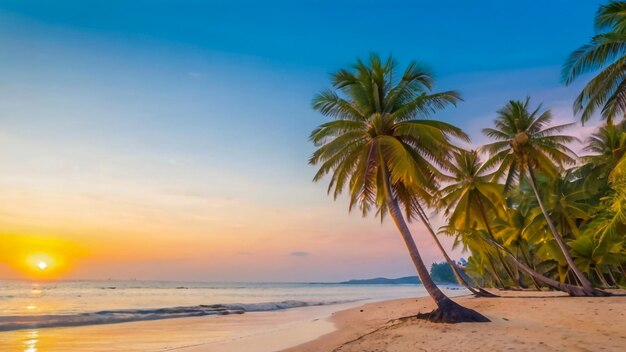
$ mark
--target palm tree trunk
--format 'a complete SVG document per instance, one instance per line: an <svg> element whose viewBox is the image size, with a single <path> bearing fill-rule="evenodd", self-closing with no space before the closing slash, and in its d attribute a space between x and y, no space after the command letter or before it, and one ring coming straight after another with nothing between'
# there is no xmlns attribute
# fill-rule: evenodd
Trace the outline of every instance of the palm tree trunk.
<svg viewBox="0 0 626 352"><path fill-rule="evenodd" d="M397 200L392 191L388 175L385 171L382 178L385 187L387 208L404 241L422 284L428 293L434 300L438 308L434 311L423 315L421 314L417 316L435 322L455 323L460 322L490 322L487 318L475 311L461 306L450 299L440 290L432 280L419 252L404 218Z"/></svg>
<svg viewBox="0 0 626 352"><path fill-rule="evenodd" d="M421 206L421 205L417 199L414 199L413 201L417 209L417 213L420 219L427 229L431 235L437 246L443 255L446 261L450 267L458 283L466 288L471 292L477 296L490 297L499 297L479 287L475 288L468 282L463 277L460 272L461 269L457 267L451 259L442 245L434 231Z"/></svg>
<svg viewBox="0 0 626 352"><path fill-rule="evenodd" d="M572 296L610 296L611 294L601 290L593 289L589 291L581 287L563 283L546 277L522 263L507 249L498 243L487 238L483 238L483 239L498 249L502 250L519 268L538 281L548 286L560 291L565 292Z"/></svg>
<svg viewBox="0 0 626 352"><path fill-rule="evenodd" d="M526 264L534 270L535 270L524 251L524 249L520 242L518 240L518 246ZM536 279L533 277L529 275L533 283L537 290L540 290L541 288ZM522 240L520 236L520 241Z"/></svg>
<svg viewBox="0 0 626 352"><path fill-rule="evenodd" d="M611 278L612 283L611 287L616 287L618 286L618 282L616 280L614 275L613 275L611 266L608 266L607 269L610 280Z"/></svg>
<svg viewBox="0 0 626 352"><path fill-rule="evenodd" d="M530 176L530 183L541 210L551 231L553 236L564 255L568 265L580 282L584 290L591 292L593 288L590 282L581 272L574 262L565 243L560 235L557 231L545 208L537 189L535 176L531 167L528 167L528 171Z"/></svg>
<svg viewBox="0 0 626 352"><path fill-rule="evenodd" d="M502 280L501 279L490 255L486 249L485 252L485 256L491 268L492 274L497 284L499 284L502 289L506 289L506 286Z"/></svg>
<svg viewBox="0 0 626 352"><path fill-rule="evenodd" d="M479 195L475 198L477 198L479 205L479 209L483 221L490 237L494 241L496 241L495 237L492 231L487 218L484 205ZM516 282L510 269L499 251L496 251L499 259L512 282Z"/></svg>
<svg viewBox="0 0 626 352"><path fill-rule="evenodd" d="M520 270L516 267L512 268L512 270L514 272L515 278L517 283L520 288L524 289L528 288L523 279L521 273L520 275ZM516 248L516 252L514 256L519 257L519 248Z"/></svg>
<svg viewBox="0 0 626 352"><path fill-rule="evenodd" d="M603 273L602 272L596 264L595 269L596 273L601 282L605 288L610 288L610 286L606 280Z"/></svg>

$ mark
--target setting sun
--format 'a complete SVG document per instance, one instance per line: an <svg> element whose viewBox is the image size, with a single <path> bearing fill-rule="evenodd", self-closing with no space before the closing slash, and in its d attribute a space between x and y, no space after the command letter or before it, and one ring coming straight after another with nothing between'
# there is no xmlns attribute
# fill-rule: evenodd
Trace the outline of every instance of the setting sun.
<svg viewBox="0 0 626 352"><path fill-rule="evenodd" d="M49 251L45 252L33 253L26 257L27 272L29 277L40 279L51 279L58 278L61 273L59 271L59 266L63 263L63 258L57 253Z"/></svg>
<svg viewBox="0 0 626 352"><path fill-rule="evenodd" d="M50 236L32 235L24 235L2 234L3 240L7 247L0 248L0 255L6 265L5 270L8 269L4 274L9 278L21 279L44 280L56 280L64 277L73 269L73 263L83 257L84 253L74 242ZM0 266L0 275L2 269Z"/></svg>

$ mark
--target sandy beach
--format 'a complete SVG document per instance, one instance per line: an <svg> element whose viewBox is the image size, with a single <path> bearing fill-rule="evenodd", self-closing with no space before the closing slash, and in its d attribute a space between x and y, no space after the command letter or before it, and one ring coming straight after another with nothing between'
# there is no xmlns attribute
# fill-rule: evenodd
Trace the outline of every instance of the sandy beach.
<svg viewBox="0 0 626 352"><path fill-rule="evenodd" d="M335 324L337 330L305 344L288 349L283 352L310 352L329 351L348 352L385 351L389 352L412 351L620 351L626 350L626 297L592 298L573 298L554 292L504 292L500 298L476 298L468 296L455 299L461 304L479 311L490 319L492 323L435 324L406 317L432 310L434 306L430 298L406 299L374 303L335 313L331 319ZM622 290L613 292L626 293Z"/></svg>
<svg viewBox="0 0 626 352"><path fill-rule="evenodd" d="M455 300L467 307L475 309L491 319L491 323L436 324L410 318L417 313L430 311L435 306L429 297L381 301L365 304L357 302L353 303L214 317L197 317L75 327L19 330L0 333L0 350L83 351L109 351L113 349L129 351L229 352L234 351L261 352L281 351L285 352L442 351L626 351L626 296L602 298L579 298L569 297L557 292L496 292L503 297L493 298L456 297ZM626 290L612 291L623 294Z"/></svg>

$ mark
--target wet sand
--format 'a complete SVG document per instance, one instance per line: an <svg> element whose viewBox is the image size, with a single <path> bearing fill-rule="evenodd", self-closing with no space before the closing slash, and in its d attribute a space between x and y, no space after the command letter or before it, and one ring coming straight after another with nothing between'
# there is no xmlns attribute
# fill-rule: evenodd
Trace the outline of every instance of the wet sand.
<svg viewBox="0 0 626 352"><path fill-rule="evenodd" d="M343 310L364 304L357 302L343 304L297 308L278 311L249 313L220 316L191 317L149 321L84 326L30 329L0 332L0 351L33 352L102 352L106 351L143 352L181 351L185 352L206 351L216 352L237 351L264 352L275 351L306 342L335 330L334 324L327 319L334 311Z"/></svg>

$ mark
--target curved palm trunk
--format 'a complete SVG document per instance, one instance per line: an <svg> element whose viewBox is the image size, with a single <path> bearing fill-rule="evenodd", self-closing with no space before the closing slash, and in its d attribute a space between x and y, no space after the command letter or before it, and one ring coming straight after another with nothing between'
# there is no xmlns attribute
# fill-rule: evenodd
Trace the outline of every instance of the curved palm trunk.
<svg viewBox="0 0 626 352"><path fill-rule="evenodd" d="M555 227L546 210L537 189L535 176L532 168L528 167L528 171L530 176L530 183L541 210L553 236L564 255L567 263L581 284L584 290L591 292L594 289L589 281L578 268L574 262L565 243Z"/></svg>
<svg viewBox="0 0 626 352"><path fill-rule="evenodd" d="M615 278L615 277L612 272L612 270L610 266L608 266L607 269L609 270L607 270L610 280L611 278L612 283L611 287L618 287L618 283Z"/></svg>
<svg viewBox="0 0 626 352"><path fill-rule="evenodd" d="M488 233L490 237L493 241L496 241L495 237L492 231L487 218L484 205L479 195L475 198L477 198L482 219L484 223ZM499 259L506 272L509 277L515 284L516 280L511 270L504 259L499 251L496 251Z"/></svg>
<svg viewBox="0 0 626 352"><path fill-rule="evenodd" d="M418 216L429 232L434 240L437 246L443 255L447 263L450 267L458 283L466 288L471 292L477 296L490 297L499 297L479 287L474 288L471 284L464 279L460 272L461 269L456 266L448 255L435 233L420 204L417 200L413 200L417 209Z"/></svg>
<svg viewBox="0 0 626 352"><path fill-rule="evenodd" d="M506 289L507 286L504 283L500 277L500 276L496 267L488 251L489 250L485 250L485 256L489 265L491 268L491 273L495 280L495 283L500 286L501 289Z"/></svg>
<svg viewBox="0 0 626 352"><path fill-rule="evenodd" d="M560 291L565 292L572 296L610 296L611 294L597 289L585 290L584 288L560 282L546 277L522 263L507 249L498 243L487 238L481 237L486 241L498 249L502 250L505 254L509 256L518 267L520 269L536 280L548 286Z"/></svg>
<svg viewBox="0 0 626 352"><path fill-rule="evenodd" d="M602 284L605 288L610 288L610 286L606 280L603 273L597 265L596 264L595 269L596 273Z"/></svg>
<svg viewBox="0 0 626 352"><path fill-rule="evenodd" d="M397 227L406 245L418 275L424 287L428 293L434 300L438 308L430 313L417 316L435 322L455 323L462 322L490 322L487 318L475 311L461 306L445 296L432 280L419 252L408 227L405 221L398 203L392 192L388 176L384 174L383 179L387 196L386 201L389 213Z"/></svg>
<svg viewBox="0 0 626 352"><path fill-rule="evenodd" d="M521 237L520 240L518 242L518 246L522 255L523 258L527 265L534 270L536 269L532 266L532 265L528 257L524 251L524 249L522 245L519 243L522 241ZM534 277L530 276L531 279L533 283L537 290L540 290L541 288L538 283L536 279Z"/></svg>

